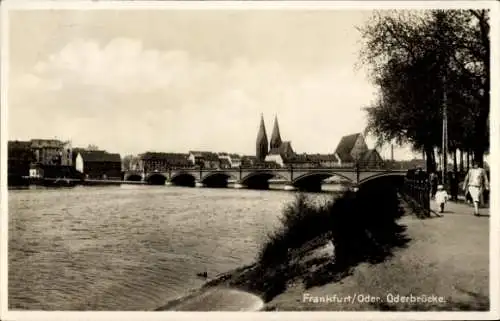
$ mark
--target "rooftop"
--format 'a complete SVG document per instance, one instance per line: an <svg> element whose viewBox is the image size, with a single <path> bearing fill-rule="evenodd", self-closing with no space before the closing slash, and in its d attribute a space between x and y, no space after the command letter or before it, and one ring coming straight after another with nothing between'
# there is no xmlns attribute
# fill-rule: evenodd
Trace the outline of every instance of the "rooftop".
<svg viewBox="0 0 500 321"><path fill-rule="evenodd" d="M340 141L335 152L336 152L341 160L345 162L353 161L351 154L350 154L359 136L363 134L359 133L354 133L356 134L346 135L348 136L343 136Z"/></svg>
<svg viewBox="0 0 500 321"><path fill-rule="evenodd" d="M145 153L140 155L140 158L143 160L187 160L188 156L187 154L179 153L173 153L153 152L147 152Z"/></svg>
<svg viewBox="0 0 500 321"><path fill-rule="evenodd" d="M116 162L121 163L121 158L120 154L114 153L108 153L104 151L80 151L79 153L85 162Z"/></svg>

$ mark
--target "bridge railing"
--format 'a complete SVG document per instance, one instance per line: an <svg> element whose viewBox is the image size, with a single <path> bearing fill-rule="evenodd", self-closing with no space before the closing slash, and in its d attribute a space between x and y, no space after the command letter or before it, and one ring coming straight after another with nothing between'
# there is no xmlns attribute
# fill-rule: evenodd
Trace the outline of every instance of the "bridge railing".
<svg viewBox="0 0 500 321"><path fill-rule="evenodd" d="M314 165L302 165L286 164L283 166L276 164L260 164L244 165L236 167L227 168L221 167L202 167L198 165L184 166L171 166L154 170L145 168L145 173L164 172L179 170L201 170L205 171L226 170L235 170L239 169L248 170L276 169L285 170L323 170L321 169L329 170L333 169L346 170L357 170L361 171L378 170L384 170L388 171L395 170L408 170L398 165L385 162L360 162L357 164L349 164L330 166L325 166L320 164ZM140 172L138 171L129 171L132 172Z"/></svg>
<svg viewBox="0 0 500 321"><path fill-rule="evenodd" d="M404 179L403 191L402 191L407 202L415 213L417 214L417 216L422 218L429 217L431 213L430 206L430 187L428 178L424 175L409 175Z"/></svg>

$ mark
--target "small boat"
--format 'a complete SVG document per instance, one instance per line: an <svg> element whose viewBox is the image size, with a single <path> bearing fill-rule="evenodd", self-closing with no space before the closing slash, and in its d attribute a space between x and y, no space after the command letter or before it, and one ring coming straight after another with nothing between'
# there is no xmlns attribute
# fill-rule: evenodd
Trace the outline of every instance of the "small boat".
<svg viewBox="0 0 500 321"><path fill-rule="evenodd" d="M207 278L208 276L208 275L207 271L203 272L200 272L196 274L197 276L203 278Z"/></svg>
<svg viewBox="0 0 500 321"><path fill-rule="evenodd" d="M73 181L69 179L65 178L57 178L56 180L52 181L49 185L49 186L62 187L72 187L76 186L76 183Z"/></svg>

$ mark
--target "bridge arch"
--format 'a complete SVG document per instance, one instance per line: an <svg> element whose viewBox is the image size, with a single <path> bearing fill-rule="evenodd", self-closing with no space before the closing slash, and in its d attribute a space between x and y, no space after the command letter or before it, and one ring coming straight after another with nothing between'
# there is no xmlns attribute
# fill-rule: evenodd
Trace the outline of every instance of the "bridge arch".
<svg viewBox="0 0 500 321"><path fill-rule="evenodd" d="M403 183L405 178L406 172L383 172L361 179L358 184L360 186L368 183L372 183L379 182L382 180L387 181L391 181L398 185Z"/></svg>
<svg viewBox="0 0 500 321"><path fill-rule="evenodd" d="M145 180L148 184L153 185L165 185L167 178L164 174L160 173L151 173L145 177Z"/></svg>
<svg viewBox="0 0 500 321"><path fill-rule="evenodd" d="M202 178L202 182L205 186L210 187L227 187L229 178L230 179L237 180L237 177L235 176L230 173L224 172L213 172Z"/></svg>
<svg viewBox="0 0 500 321"><path fill-rule="evenodd" d="M321 191L322 185L323 180L335 176L341 177L349 182L353 182L353 178L346 175L341 174L331 171L316 171L314 172L309 172L304 174L297 177L292 180L292 185L300 190L309 191Z"/></svg>
<svg viewBox="0 0 500 321"><path fill-rule="evenodd" d="M251 189L269 189L269 180L273 178L284 179L282 180L289 181L290 178L283 174L279 172L267 171L259 171L255 172L252 172L242 177L240 183Z"/></svg>
<svg viewBox="0 0 500 321"><path fill-rule="evenodd" d="M184 172L180 172L173 174L170 179L170 181L173 185L180 186L194 187L196 183L196 177L191 174L192 173Z"/></svg>
<svg viewBox="0 0 500 321"><path fill-rule="evenodd" d="M130 174L125 175L124 180L127 181L141 181L142 179L142 175L134 173Z"/></svg>

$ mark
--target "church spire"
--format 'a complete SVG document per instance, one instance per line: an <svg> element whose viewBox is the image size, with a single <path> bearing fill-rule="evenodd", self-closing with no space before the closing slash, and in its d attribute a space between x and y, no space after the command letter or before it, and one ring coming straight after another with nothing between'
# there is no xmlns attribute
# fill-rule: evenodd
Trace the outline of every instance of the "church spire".
<svg viewBox="0 0 500 321"><path fill-rule="evenodd" d="M274 125L272 135L271 134L270 147L271 149L278 148L282 145L282 142L280 134L278 121L277 116L276 114L275 116Z"/></svg>
<svg viewBox="0 0 500 321"><path fill-rule="evenodd" d="M258 161L263 162L268 153L268 141L265 126L263 114L261 114L261 117L259 131L257 136L256 145L256 156Z"/></svg>

